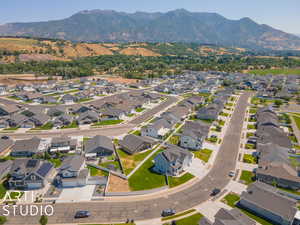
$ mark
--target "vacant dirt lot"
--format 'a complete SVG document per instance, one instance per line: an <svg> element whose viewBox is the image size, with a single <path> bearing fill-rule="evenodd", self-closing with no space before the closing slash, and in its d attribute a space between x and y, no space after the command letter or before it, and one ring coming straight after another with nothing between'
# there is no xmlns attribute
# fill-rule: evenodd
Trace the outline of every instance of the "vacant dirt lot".
<svg viewBox="0 0 300 225"><path fill-rule="evenodd" d="M110 175L110 177L108 187L108 192L128 192L130 191L128 183L128 181L119 177L114 175Z"/></svg>

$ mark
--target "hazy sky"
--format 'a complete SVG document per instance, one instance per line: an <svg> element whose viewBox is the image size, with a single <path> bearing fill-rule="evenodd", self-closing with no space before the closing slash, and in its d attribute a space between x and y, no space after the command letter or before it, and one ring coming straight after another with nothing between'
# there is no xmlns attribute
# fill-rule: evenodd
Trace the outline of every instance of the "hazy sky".
<svg viewBox="0 0 300 225"><path fill-rule="evenodd" d="M0 24L11 22L26 22L50 20L66 18L79 11L89 9L110 9L128 12L143 11L152 12L159 11L164 12L180 8L184 8L190 11L201 12L216 12L230 19L239 19L243 17L249 17L261 24L267 24L279 29L292 33L300 34L300 0L1 0L0 15Z"/></svg>

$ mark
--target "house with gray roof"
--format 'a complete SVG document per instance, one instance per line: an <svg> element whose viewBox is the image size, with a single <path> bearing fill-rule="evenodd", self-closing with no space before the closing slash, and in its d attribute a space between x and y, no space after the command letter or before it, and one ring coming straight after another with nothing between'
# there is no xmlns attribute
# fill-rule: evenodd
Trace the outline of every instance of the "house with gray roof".
<svg viewBox="0 0 300 225"><path fill-rule="evenodd" d="M49 148L49 152L52 153L60 152L63 153L67 153L71 151L75 151L77 146L77 139L72 139L69 137L54 137L53 139L52 137L51 143Z"/></svg>
<svg viewBox="0 0 300 225"><path fill-rule="evenodd" d="M184 125L182 129L182 133L180 137L180 146L191 150L198 150L202 148L202 145L208 134L210 126L206 123L199 121L187 121Z"/></svg>
<svg viewBox="0 0 300 225"><path fill-rule="evenodd" d="M13 163L13 161L11 160L6 160L8 161L0 162L0 180L1 180L8 175L11 169L11 167Z"/></svg>
<svg viewBox="0 0 300 225"><path fill-rule="evenodd" d="M80 114L76 120L77 120L78 124L90 124L95 123L99 121L99 114L97 112L90 110Z"/></svg>
<svg viewBox="0 0 300 225"><path fill-rule="evenodd" d="M177 176L184 172L186 168L190 166L192 162L193 156L194 155L187 150L186 150L174 145L168 145L166 149L164 151L159 153L154 159L155 164L153 168L154 171L158 173L170 176Z"/></svg>
<svg viewBox="0 0 300 225"><path fill-rule="evenodd" d="M16 140L14 144L11 148L11 156L16 157L31 157L37 153L39 152L39 148L41 141L42 140L36 137L34 137L30 139L20 140Z"/></svg>
<svg viewBox="0 0 300 225"><path fill-rule="evenodd" d="M123 139L119 141L119 144L122 150L126 152L131 155L151 148L156 144L158 143L158 141L152 138L144 136L139 136L131 134L127 135L123 138Z"/></svg>
<svg viewBox="0 0 300 225"><path fill-rule="evenodd" d="M209 104L208 106L201 108L197 111L196 117L199 119L206 120L215 120L219 117L218 116L222 109L219 104Z"/></svg>
<svg viewBox="0 0 300 225"><path fill-rule="evenodd" d="M0 116L4 116L11 115L19 111L20 109L17 105L13 104L0 104Z"/></svg>
<svg viewBox="0 0 300 225"><path fill-rule="evenodd" d="M112 141L109 137L98 135L84 142L84 148L85 156L89 158L92 157L101 157L110 156L113 154L114 154L115 149L114 145Z"/></svg>
<svg viewBox="0 0 300 225"><path fill-rule="evenodd" d="M280 225L292 225L298 210L297 209L297 201L288 197L281 195L271 186L260 182L256 182L250 185L249 185L246 191L242 192L240 200L238 203L239 206L269 221L273 224Z"/></svg>
<svg viewBox="0 0 300 225"><path fill-rule="evenodd" d="M173 125L173 124L169 122L165 119L161 118L162 119L159 119L145 127L144 126L141 130L141 135L144 136L149 136L154 138L158 138L162 139L166 134L168 134L171 129Z"/></svg>
<svg viewBox="0 0 300 225"><path fill-rule="evenodd" d="M8 182L10 189L24 189L22 190L36 189L43 188L54 174L54 168L52 164L46 161L41 160L37 159L17 159L13 161L13 164L11 168L10 173L11 176Z"/></svg>
<svg viewBox="0 0 300 225"><path fill-rule="evenodd" d="M207 220L205 217L200 220L199 225L256 225L256 221L253 220L245 214L238 209L236 208L229 210L222 208L217 212L217 213L215 216L215 220L213 223Z"/></svg>

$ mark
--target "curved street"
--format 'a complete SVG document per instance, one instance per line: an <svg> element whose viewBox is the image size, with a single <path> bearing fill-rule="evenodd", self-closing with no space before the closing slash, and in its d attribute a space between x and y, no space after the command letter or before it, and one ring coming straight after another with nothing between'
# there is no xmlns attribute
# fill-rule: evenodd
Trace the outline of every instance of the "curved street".
<svg viewBox="0 0 300 225"><path fill-rule="evenodd" d="M201 180L196 180L188 185L183 185L175 191L170 190L167 194L157 194L141 196L120 197L106 198L101 201L97 201L74 203L58 203L54 205L56 215L49 217L49 223L54 224L87 223L87 219L74 219L74 215L77 210L89 210L92 214L88 221L91 225L92 223L119 222L125 222L127 218L138 220L143 220L156 218L160 217L161 211L166 208L174 208L178 212L192 208L210 199L210 193L215 188L224 189L230 180L228 173L235 168L237 160L243 123L246 110L251 93L248 92L241 95L222 143L214 165L208 174ZM28 217L15 216L9 218L8 224L37 224L40 217Z"/></svg>

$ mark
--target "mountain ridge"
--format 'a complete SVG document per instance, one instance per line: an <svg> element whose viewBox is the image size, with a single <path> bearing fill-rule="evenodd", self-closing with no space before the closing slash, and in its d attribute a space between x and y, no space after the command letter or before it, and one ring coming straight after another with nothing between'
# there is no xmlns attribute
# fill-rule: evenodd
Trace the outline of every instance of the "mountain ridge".
<svg viewBox="0 0 300 225"><path fill-rule="evenodd" d="M216 13L198 12L190 12L184 9L178 9L164 13L158 12L151 13L143 12L128 13L111 10L105 10L98 9L94 10L84 10L74 14L69 17L64 19L38 22L20 23L11 23L0 25L0 36L23 36L47 38L55 38L81 42L81 41L96 42L191 42L250 48L267 48L275 50L300 50L300 38L295 35L284 32L265 24L258 24L247 16L238 20L230 20L221 15Z"/></svg>

